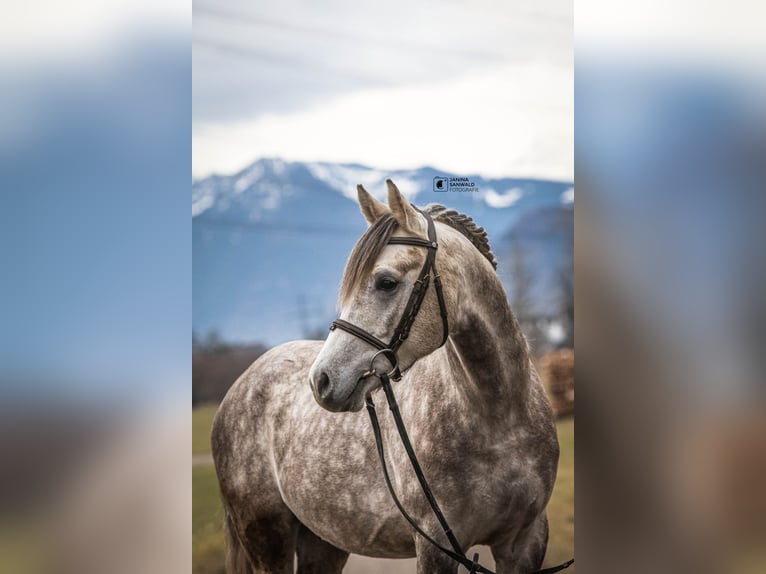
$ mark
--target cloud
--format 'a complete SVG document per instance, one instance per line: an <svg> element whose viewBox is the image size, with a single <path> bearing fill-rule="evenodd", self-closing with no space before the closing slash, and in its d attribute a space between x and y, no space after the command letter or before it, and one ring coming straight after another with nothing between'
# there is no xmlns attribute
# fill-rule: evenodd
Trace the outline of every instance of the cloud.
<svg viewBox="0 0 766 574"><path fill-rule="evenodd" d="M522 189L517 188L513 188L501 194L492 189L488 189L484 195L484 199L489 206L496 208L504 208L509 207L516 203L523 195Z"/></svg>
<svg viewBox="0 0 766 574"><path fill-rule="evenodd" d="M329 0L320 4L297 0L255 6L226 1L195 10L193 74L193 172L195 176L239 170L260 156L310 162L361 163L385 170L415 168L428 164L449 172L491 176L523 176L570 180L573 176L573 87L572 4L561 0L543 5L534 0L498 3L479 11L454 3L414 7L404 0L356 8L341 0Z"/></svg>
<svg viewBox="0 0 766 574"><path fill-rule="evenodd" d="M422 4L414 7L408 0L393 0L378 4L351 5L343 0L328 0L318 3L305 0L287 0L277 3L243 3L232 0L195 4L193 51L194 122L232 123L255 120L266 115L305 109L360 90L443 82L445 78L459 78L504 64L537 62L547 65L572 65L572 3L562 0L542 4L534 0L516 0L512 3L495 3L478 10L459 3Z"/></svg>
<svg viewBox="0 0 766 574"><path fill-rule="evenodd" d="M360 90L300 111L268 115L255 120L232 123L207 123L195 126L193 134L193 170L196 177L217 172L233 172L259 157L276 156L295 161L357 162L384 169L406 169L429 165L455 173L475 173L495 177L511 175L566 180L573 179L573 109L572 92L573 72L570 66L531 64L507 64L467 76L422 84Z"/></svg>
<svg viewBox="0 0 766 574"><path fill-rule="evenodd" d="M570 204L574 202L574 188L570 188L561 193L561 204Z"/></svg>

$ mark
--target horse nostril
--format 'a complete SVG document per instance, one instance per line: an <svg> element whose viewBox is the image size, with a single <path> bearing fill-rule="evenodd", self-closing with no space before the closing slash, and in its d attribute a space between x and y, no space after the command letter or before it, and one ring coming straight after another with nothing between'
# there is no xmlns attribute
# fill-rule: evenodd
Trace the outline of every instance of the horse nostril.
<svg viewBox="0 0 766 574"><path fill-rule="evenodd" d="M330 388L330 381L328 376L324 371L320 375L316 385L317 394L324 399Z"/></svg>

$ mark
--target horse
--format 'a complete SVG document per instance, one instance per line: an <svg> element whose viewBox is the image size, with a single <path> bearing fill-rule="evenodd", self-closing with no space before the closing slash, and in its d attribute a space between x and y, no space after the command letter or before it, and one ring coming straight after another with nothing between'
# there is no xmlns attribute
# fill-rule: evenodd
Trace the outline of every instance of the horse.
<svg viewBox="0 0 766 574"><path fill-rule="evenodd" d="M387 206L358 185L359 206L369 226L352 250L342 278L338 303L341 319L385 340L393 333L428 254L416 245L390 243L393 237L426 239L430 218L439 237L435 255L443 292L427 289L408 335L396 352L401 378L392 384L412 442L431 489L463 550L478 544L490 546L498 574L525 574L541 567L549 538L546 509L555 482L559 450L554 419L548 398L531 361L528 344L509 305L486 234L470 217L436 204L416 209L389 179ZM386 488L369 422L361 412L367 398L381 395L381 379L374 373L388 370L392 359L344 329L333 329L325 341L294 341L275 347L256 360L228 391L215 416L211 437L214 461L224 507L228 574L292 573L297 555L297 573L341 573L350 553L383 558L416 558L418 574L456 574L459 565L424 539L401 515ZM445 538L423 495L391 418L381 415L380 426L394 488L407 511L429 535L444 543ZM444 305L449 321L449 337L440 310Z"/></svg>

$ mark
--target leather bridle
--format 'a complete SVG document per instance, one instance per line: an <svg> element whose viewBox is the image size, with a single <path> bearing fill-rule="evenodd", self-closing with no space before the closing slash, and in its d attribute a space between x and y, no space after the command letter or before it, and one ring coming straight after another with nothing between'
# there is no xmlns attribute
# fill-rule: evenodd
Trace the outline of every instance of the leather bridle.
<svg viewBox="0 0 766 574"><path fill-rule="evenodd" d="M426 248L427 252L426 259L413 288L401 317L388 344L384 342L367 331L342 319L333 320L330 330L338 328L347 332L364 341L379 350L372 358L369 371L362 377L377 374L374 368L374 361L380 355L384 355L392 365L392 369L388 374L392 380L397 381L401 379L401 374L397 353L400 347L408 337L428 289L432 275L441 315L443 328L443 336L440 347L447 341L449 334L449 326L441 279L436 269L435 262L438 246L434 222L428 213L418 210L425 217L428 227L428 239L405 237L391 237L387 243L391 245L407 245Z"/></svg>
<svg viewBox="0 0 766 574"><path fill-rule="evenodd" d="M401 514L420 535L439 550L468 569L470 573L495 574L490 570L478 563L478 554L474 554L473 559L468 558L446 520L429 486L410 441L390 382L400 380L402 375L399 365L397 351L409 335L427 291L432 273L443 326L443 337L439 347L445 344L449 336L448 316L440 277L436 269L435 262L438 245L434 222L429 214L414 208L426 218L428 229L428 240L406 237L390 237L388 244L422 247L428 249L426 260L414 285L404 311L388 345L367 331L344 320L338 319L332 322L331 331L338 328L351 334L379 350L371 358L369 370L362 377L375 376L379 377L402 442L422 490L452 549L444 547L422 529L405 509L399 499L391 481L385 456L382 434L374 403L370 394L366 398L366 405L372 426L377 449L387 487L394 502ZM379 355L385 356L393 366L390 372L378 373L373 366ZM535 571L529 574L552 574L569 567L573 563L573 559L556 566Z"/></svg>

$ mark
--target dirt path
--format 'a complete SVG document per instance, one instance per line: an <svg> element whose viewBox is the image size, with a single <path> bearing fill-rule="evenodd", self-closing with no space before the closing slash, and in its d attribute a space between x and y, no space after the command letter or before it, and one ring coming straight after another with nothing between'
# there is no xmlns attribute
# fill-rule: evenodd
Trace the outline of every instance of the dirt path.
<svg viewBox="0 0 766 574"><path fill-rule="evenodd" d="M415 559L397 560L391 560L370 558L356 555L351 555L344 570L344 574L413 574L416 570L416 564ZM481 564L493 570L495 565L488 547L475 547L469 550L469 557L474 552L479 552L481 557L480 560ZM468 573L466 569L460 567L459 571L461 574Z"/></svg>

